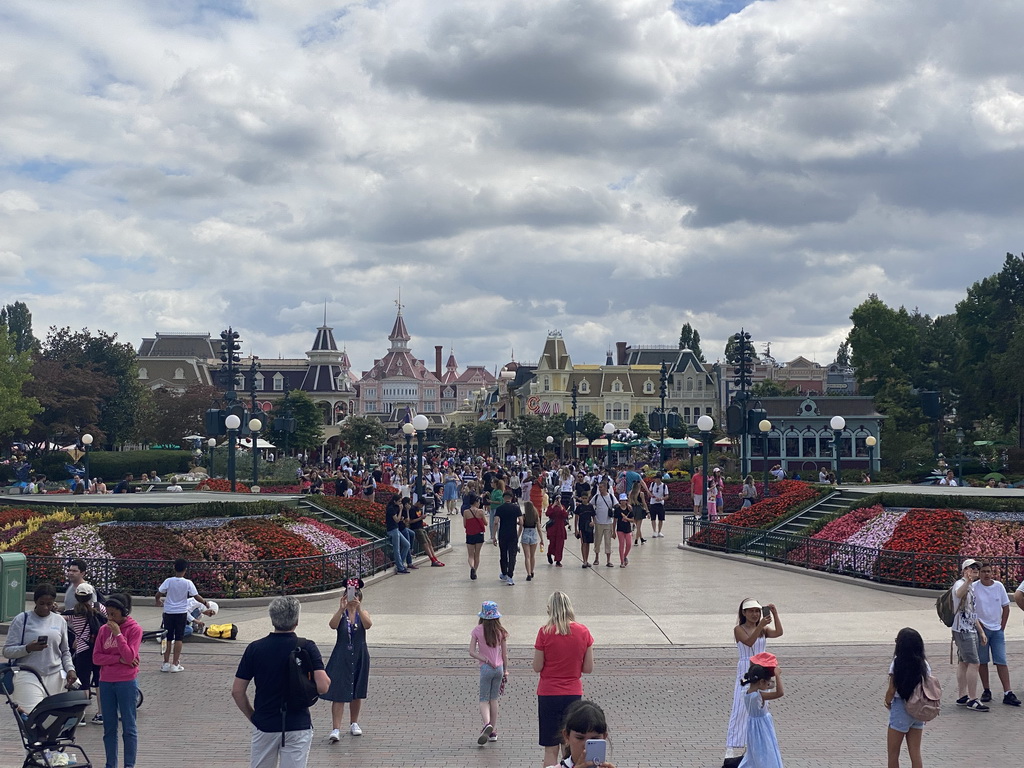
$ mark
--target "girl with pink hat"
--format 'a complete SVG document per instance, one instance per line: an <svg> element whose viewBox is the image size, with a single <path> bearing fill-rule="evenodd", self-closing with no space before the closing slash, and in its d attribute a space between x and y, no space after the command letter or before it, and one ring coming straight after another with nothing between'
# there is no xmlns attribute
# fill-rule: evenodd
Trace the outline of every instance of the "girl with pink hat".
<svg viewBox="0 0 1024 768"><path fill-rule="evenodd" d="M740 763L740 768L784 768L772 717L767 706L768 701L780 698L784 695L782 680L776 657L772 654L765 652L754 655L741 683L745 686L744 705L748 714L747 741L747 750Z"/></svg>

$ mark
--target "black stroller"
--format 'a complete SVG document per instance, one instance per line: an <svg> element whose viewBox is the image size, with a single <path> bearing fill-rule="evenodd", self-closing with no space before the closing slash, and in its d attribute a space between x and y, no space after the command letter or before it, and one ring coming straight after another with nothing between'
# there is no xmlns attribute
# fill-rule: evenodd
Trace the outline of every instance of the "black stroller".
<svg viewBox="0 0 1024 768"><path fill-rule="evenodd" d="M83 748L75 743L75 731L81 720L90 699L85 691L71 691L47 696L25 717L13 699L15 667L7 663L0 665L0 685L17 723L26 754L22 768L53 768L57 766L73 765L77 768L91 768L91 763ZM39 678L38 672L25 667L17 667L17 674L31 674Z"/></svg>

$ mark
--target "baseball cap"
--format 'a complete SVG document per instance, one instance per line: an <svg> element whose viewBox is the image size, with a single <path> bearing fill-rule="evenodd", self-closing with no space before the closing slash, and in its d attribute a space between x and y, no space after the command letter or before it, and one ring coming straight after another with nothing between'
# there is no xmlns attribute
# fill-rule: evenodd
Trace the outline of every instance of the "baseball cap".
<svg viewBox="0 0 1024 768"><path fill-rule="evenodd" d="M980 567L980 562L972 558L967 558L969 559L964 560L961 566L961 570L970 567Z"/></svg>
<svg viewBox="0 0 1024 768"><path fill-rule="evenodd" d="M77 586L75 590L75 595L88 595L90 596L95 595L95 588L90 584L86 583L82 583Z"/></svg>
<svg viewBox="0 0 1024 768"><path fill-rule="evenodd" d="M619 500L627 500L628 498L627 494L623 493L620 493L618 497Z"/></svg>

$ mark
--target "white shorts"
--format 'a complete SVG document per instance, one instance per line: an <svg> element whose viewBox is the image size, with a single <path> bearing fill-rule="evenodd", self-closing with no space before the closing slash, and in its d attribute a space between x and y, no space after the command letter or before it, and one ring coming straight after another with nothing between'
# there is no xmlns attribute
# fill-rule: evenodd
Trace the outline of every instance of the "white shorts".
<svg viewBox="0 0 1024 768"><path fill-rule="evenodd" d="M285 732L283 746L281 732L263 732L253 726L251 744L251 768L306 768L313 733L312 729Z"/></svg>

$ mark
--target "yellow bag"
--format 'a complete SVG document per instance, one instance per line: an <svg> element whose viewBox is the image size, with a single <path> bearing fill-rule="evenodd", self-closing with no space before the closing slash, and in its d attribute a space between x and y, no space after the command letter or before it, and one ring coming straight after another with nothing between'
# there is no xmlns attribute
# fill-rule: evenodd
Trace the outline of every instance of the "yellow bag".
<svg viewBox="0 0 1024 768"><path fill-rule="evenodd" d="M239 630L235 624L231 623L229 624L212 624L207 627L205 632L206 636L223 639L236 639Z"/></svg>

